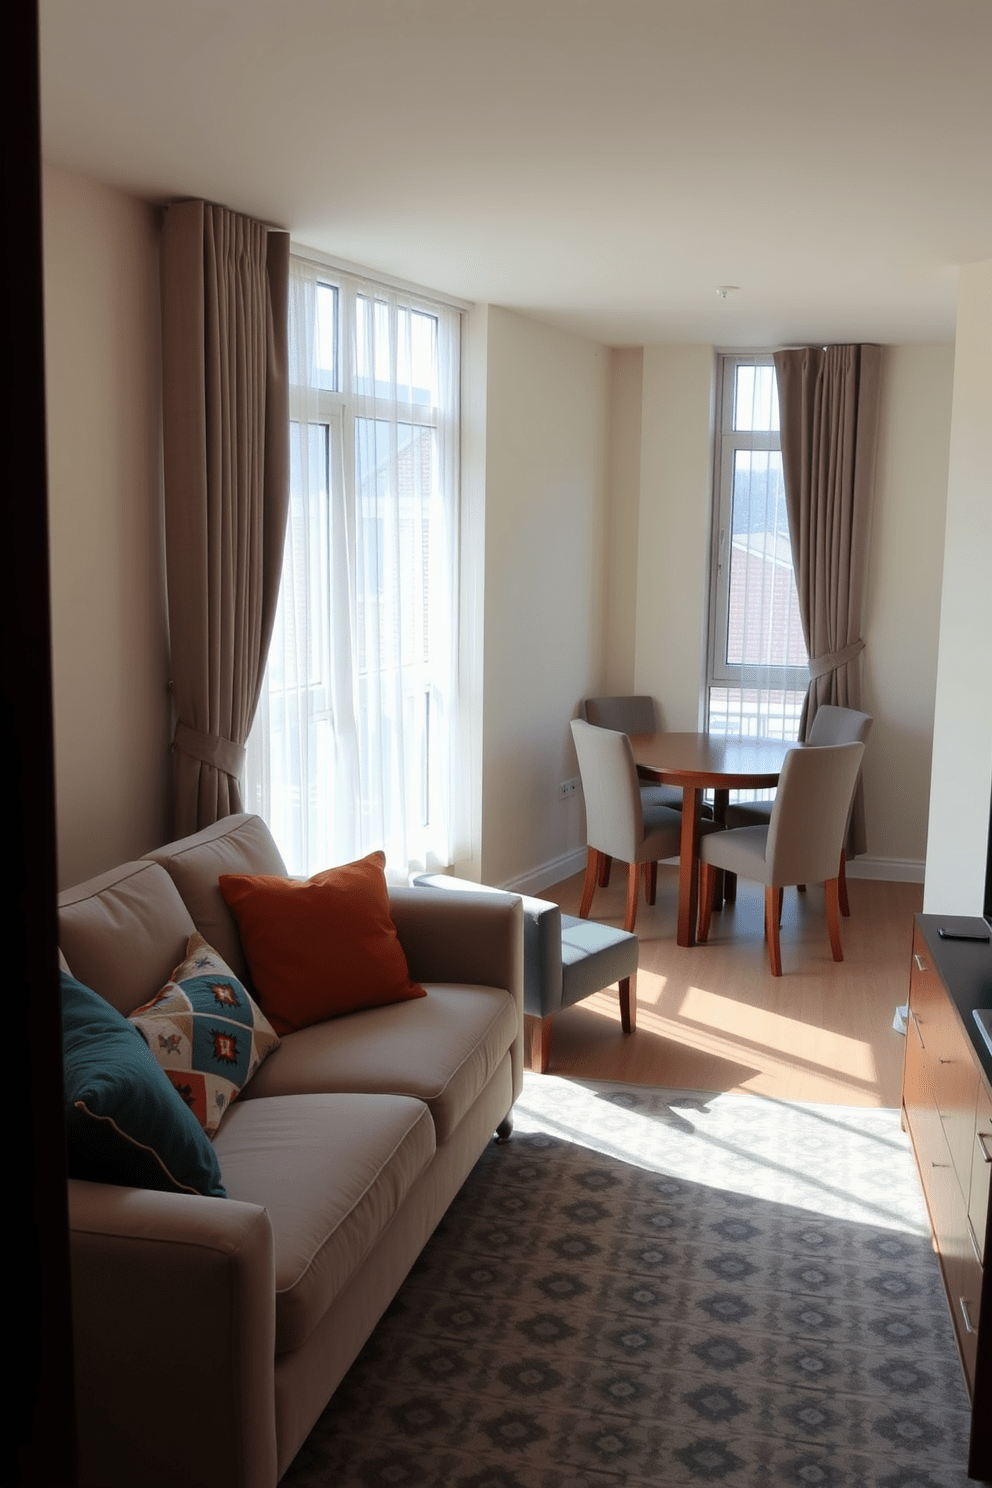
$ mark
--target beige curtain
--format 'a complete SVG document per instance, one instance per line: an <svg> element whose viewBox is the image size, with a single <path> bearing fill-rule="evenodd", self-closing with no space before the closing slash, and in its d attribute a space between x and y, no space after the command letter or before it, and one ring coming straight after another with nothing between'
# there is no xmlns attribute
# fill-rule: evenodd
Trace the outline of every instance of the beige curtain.
<svg viewBox="0 0 992 1488"><path fill-rule="evenodd" d="M289 488L287 346L289 235L199 200L170 205L165 216L162 245L163 400L167 583L175 717L175 835L185 835L243 808L240 789L245 743L257 705L278 593Z"/></svg>
<svg viewBox="0 0 992 1488"><path fill-rule="evenodd" d="M881 349L876 346L845 345L778 352L774 358L778 382L783 472L800 612L809 656L811 679L800 723L799 738L805 738L819 705L826 704L862 709L861 677L862 627L870 508L876 457L881 362ZM847 846L848 856L866 850L863 792L859 783Z"/></svg>

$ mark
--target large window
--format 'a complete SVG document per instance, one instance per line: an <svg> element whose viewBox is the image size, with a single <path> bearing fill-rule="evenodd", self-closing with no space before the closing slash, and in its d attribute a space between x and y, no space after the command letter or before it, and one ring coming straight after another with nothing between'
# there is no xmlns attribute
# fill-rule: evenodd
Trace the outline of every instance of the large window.
<svg viewBox="0 0 992 1488"><path fill-rule="evenodd" d="M783 484L776 377L771 355L734 355L720 359L708 655L707 726L712 733L795 739L809 677L808 660L799 614Z"/></svg>
<svg viewBox="0 0 992 1488"><path fill-rule="evenodd" d="M252 806L266 818L292 871L308 872L384 847L390 877L404 881L410 869L448 863L456 643L459 317L456 309L293 258L290 305L291 427L291 494L282 587L262 700L249 747L248 784Z"/></svg>

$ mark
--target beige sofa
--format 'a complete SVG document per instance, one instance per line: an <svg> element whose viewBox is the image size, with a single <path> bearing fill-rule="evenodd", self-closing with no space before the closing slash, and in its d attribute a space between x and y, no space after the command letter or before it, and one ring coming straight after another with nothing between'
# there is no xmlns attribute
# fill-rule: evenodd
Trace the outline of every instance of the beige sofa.
<svg viewBox="0 0 992 1488"><path fill-rule="evenodd" d="M522 914L519 900L475 894L429 894L413 889L391 892L391 911L414 979L426 987L427 997L347 1015L287 1035L224 1116L214 1139L227 1199L70 1180L71 1255L81 1464L83 1484L270 1488L284 1472L495 1130L508 1132L509 1112L522 1084ZM217 887L219 873L285 873L280 855L260 818L240 814L60 895L60 947L73 975L127 1015L154 994L182 959L189 934L198 929L243 980L248 974L235 925Z"/></svg>

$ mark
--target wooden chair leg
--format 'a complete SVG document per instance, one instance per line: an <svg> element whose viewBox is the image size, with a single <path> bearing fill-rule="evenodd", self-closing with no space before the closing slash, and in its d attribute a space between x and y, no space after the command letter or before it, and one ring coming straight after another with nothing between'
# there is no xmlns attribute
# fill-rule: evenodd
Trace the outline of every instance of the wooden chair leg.
<svg viewBox="0 0 992 1488"><path fill-rule="evenodd" d="M838 892L840 911L845 917L850 917L850 908L848 896L846 876L846 860L845 853L842 847L838 877Z"/></svg>
<svg viewBox="0 0 992 1488"><path fill-rule="evenodd" d="M699 898L699 909L697 935L697 942L706 944L714 905L716 883L716 868L708 863L700 863Z"/></svg>
<svg viewBox="0 0 992 1488"><path fill-rule="evenodd" d="M612 862L612 857L604 853L600 855L600 861L598 881L599 887L605 888L609 886Z"/></svg>
<svg viewBox="0 0 992 1488"><path fill-rule="evenodd" d="M646 903L652 906L656 903L657 881L657 861L644 864L645 894Z"/></svg>
<svg viewBox="0 0 992 1488"><path fill-rule="evenodd" d="M547 1017L542 1019L534 1018L532 1022L530 1033L530 1061L532 1070L542 1074L547 1071L550 1053L552 1033L552 1017Z"/></svg>
<svg viewBox="0 0 992 1488"><path fill-rule="evenodd" d="M601 854L595 848L587 847L587 862L582 897L579 909L579 917L585 918L589 916L593 897L599 875Z"/></svg>
<svg viewBox="0 0 992 1488"><path fill-rule="evenodd" d="M766 886L765 893L765 937L768 945L772 976L782 976L779 926L782 903L782 889Z"/></svg>
<svg viewBox="0 0 992 1488"><path fill-rule="evenodd" d="M630 1034L636 1030L636 974L622 980L618 983L622 1031L626 1034Z"/></svg>
<svg viewBox="0 0 992 1488"><path fill-rule="evenodd" d="M843 956L840 937L839 913L840 909L839 896L839 882L836 878L826 882L825 887L826 911L833 959L838 962L843 961Z"/></svg>
<svg viewBox="0 0 992 1488"><path fill-rule="evenodd" d="M624 929L629 932L633 932L635 924L638 904L638 892L640 880L640 865L632 862L628 867L628 876L626 909L624 925Z"/></svg>

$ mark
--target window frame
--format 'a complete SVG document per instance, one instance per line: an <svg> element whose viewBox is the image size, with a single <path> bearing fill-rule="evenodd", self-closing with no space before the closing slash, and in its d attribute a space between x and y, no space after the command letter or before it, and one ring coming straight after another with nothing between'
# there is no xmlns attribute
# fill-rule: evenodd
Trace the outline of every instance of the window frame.
<svg viewBox="0 0 992 1488"><path fill-rule="evenodd" d="M283 855L308 854L317 837L304 818L313 787L314 738L343 761L342 781L351 773L355 818L352 845L340 843L319 851L354 856L366 851L367 839L393 852L388 871L403 883L412 867L436 868L449 862L457 753L451 722L457 705L457 627L444 618L457 616L459 581L461 308L446 299L298 252L319 299L308 345L290 357L289 413L294 451L300 438L309 439L309 480L291 481L290 502L303 498L296 517L304 536L290 560L310 601L294 676L273 671L271 650L263 700L248 746L255 770L250 783L262 814L283 821ZM393 478L388 499L394 519L385 541L375 537L379 459L378 433ZM392 719L393 737L412 729L417 739L406 772L380 768L380 750L388 750ZM282 753L307 731L299 782L270 765L277 735ZM408 449L416 488L408 507L414 535L404 539L404 486L396 471ZM419 577L411 587L383 582L382 564L394 578L413 557ZM383 616L386 652L378 645L375 616L368 629L361 618L367 601ZM343 664L331 653L347 633L351 656ZM365 315L375 318L375 338L359 340ZM388 789L366 795L363 783L387 778ZM269 702L278 700L280 721L269 734ZM366 828L377 811L396 829ZM344 603L348 623L335 625L333 610ZM294 871L313 872L313 864L294 860ZM375 367L365 365L374 345ZM378 707L378 690L390 701ZM364 700L376 692L375 707Z"/></svg>
<svg viewBox="0 0 992 1488"><path fill-rule="evenodd" d="M743 430L734 428L734 404L738 369L745 366L775 367L772 351L736 351L718 352L714 427L710 557L708 583L706 670L704 689L704 720L707 731L712 727L712 701L714 689L749 691L779 691L795 695L799 704L793 707L796 719L809 684L809 665L734 663L726 661L731 606L733 516L735 457L739 451L781 451L780 431ZM790 554L789 572L795 574Z"/></svg>

